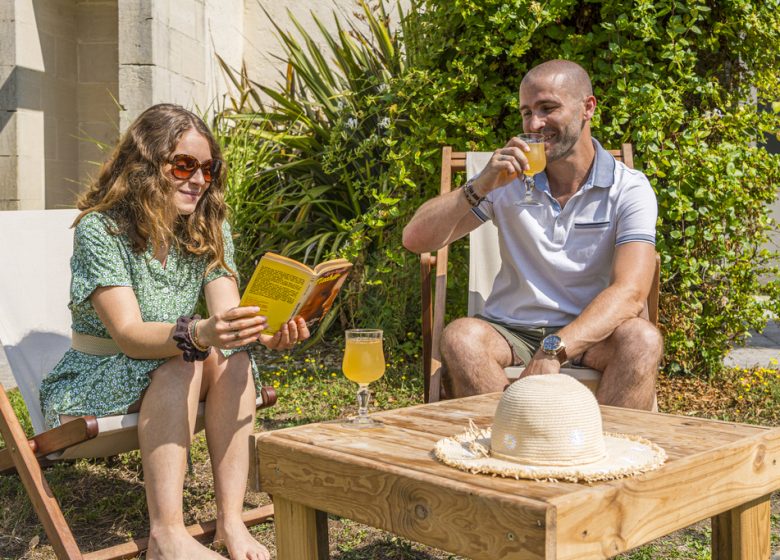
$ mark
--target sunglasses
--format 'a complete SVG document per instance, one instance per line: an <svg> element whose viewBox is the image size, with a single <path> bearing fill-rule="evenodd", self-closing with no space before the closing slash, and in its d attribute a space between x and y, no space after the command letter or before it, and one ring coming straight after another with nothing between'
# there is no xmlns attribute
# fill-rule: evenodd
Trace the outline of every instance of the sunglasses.
<svg viewBox="0 0 780 560"><path fill-rule="evenodd" d="M172 164L171 173L176 179L183 180L189 180L199 168L203 175L204 180L210 183L218 175L223 163L220 159L211 159L202 163L196 158L190 155L184 154L178 154L173 156L170 162Z"/></svg>

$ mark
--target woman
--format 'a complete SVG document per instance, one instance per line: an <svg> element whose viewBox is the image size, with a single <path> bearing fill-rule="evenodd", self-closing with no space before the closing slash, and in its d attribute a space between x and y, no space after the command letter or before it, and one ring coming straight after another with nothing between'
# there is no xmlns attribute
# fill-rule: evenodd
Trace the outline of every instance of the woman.
<svg viewBox="0 0 780 560"><path fill-rule="evenodd" d="M192 113L176 105L162 104L146 109L127 130L91 188L80 197L75 228L70 307L73 320L73 346L41 385L41 401L48 423L53 426L85 413L99 416L139 411L138 430L151 528L147 558L222 558L190 537L183 523L182 496L188 446L192 437L198 401L205 401L205 429L212 464L218 513L216 538L224 542L233 560L268 560L268 550L253 539L241 520L249 457L247 439L254 426L256 368L244 346L257 341L272 349L286 349L310 335L302 319L288 322L273 337L261 334L267 323L255 307L240 308L230 230L225 220L224 177L219 146L203 121ZM201 293L205 296L209 319L192 315Z"/></svg>

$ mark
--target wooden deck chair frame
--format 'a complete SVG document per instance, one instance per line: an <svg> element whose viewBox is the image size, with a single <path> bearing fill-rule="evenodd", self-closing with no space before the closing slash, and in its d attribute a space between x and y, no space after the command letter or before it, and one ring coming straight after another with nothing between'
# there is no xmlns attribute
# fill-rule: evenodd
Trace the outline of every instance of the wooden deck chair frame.
<svg viewBox="0 0 780 560"><path fill-rule="evenodd" d="M443 246L435 254L425 253L420 255L421 273L422 318L424 385L424 394L425 402L436 402L441 399L442 363L439 347L444 326L447 291L448 246ZM440 193L444 194L452 190L452 182L454 174L466 171L467 152L453 152L449 145L442 148L442 164ZM660 257L656 255L655 272L647 302L647 314L650 321L657 326L658 316ZM587 368L562 368L562 372L572 375L589 386L594 393L600 379L600 373ZM633 169L633 154L631 144L623 144L620 150L609 150L609 153L629 167ZM470 280L469 315L473 314L472 274ZM509 377L516 377L523 368L506 368ZM476 241L475 234L481 227L470 234L472 244Z"/></svg>
<svg viewBox="0 0 780 560"><path fill-rule="evenodd" d="M137 429L138 414L104 417L85 416L46 431L38 399L38 386L42 378L56 363L70 344L70 317L67 308L70 275L69 260L72 250L72 231L69 227L77 214L76 210L47 210L43 211L0 211L0 238L8 240L0 245L0 263L4 264L0 277L0 342L3 346L12 372L27 405L36 435L28 440L3 387L0 383L0 431L7 446L0 451L0 474L18 473L36 513L58 558L100 560L134 557L147 548L149 538L143 538L84 554L79 548L58 503L46 481L42 466L55 461L89 457L111 456L138 448ZM273 514L273 505L266 505L243 512L244 522L249 526L268 520ZM212 538L216 528L215 520L187 527L189 533L200 540ZM263 387L257 401L258 408L271 406L277 401L273 387ZM203 402L199 407L196 431L203 428Z"/></svg>

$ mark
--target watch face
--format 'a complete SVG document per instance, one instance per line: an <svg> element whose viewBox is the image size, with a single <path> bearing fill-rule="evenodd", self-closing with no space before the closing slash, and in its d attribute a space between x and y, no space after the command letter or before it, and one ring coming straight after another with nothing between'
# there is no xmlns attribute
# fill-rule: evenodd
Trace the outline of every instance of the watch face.
<svg viewBox="0 0 780 560"><path fill-rule="evenodd" d="M543 352L550 354L555 354L559 351L561 344L561 338L556 335L548 335L543 341L542 346Z"/></svg>

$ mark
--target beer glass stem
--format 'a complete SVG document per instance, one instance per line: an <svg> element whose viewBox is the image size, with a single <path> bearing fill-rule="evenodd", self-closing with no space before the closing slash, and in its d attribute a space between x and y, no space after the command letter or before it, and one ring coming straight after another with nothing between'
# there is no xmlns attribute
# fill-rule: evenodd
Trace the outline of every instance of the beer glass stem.
<svg viewBox="0 0 780 560"><path fill-rule="evenodd" d="M525 176L525 184L526 188L525 193L525 202L532 202L532 190L534 187L533 177Z"/></svg>
<svg viewBox="0 0 780 560"><path fill-rule="evenodd" d="M356 419L359 422L368 419L368 406L370 398L370 393L368 388L368 384L359 384L359 388L357 392L358 411L358 415Z"/></svg>

